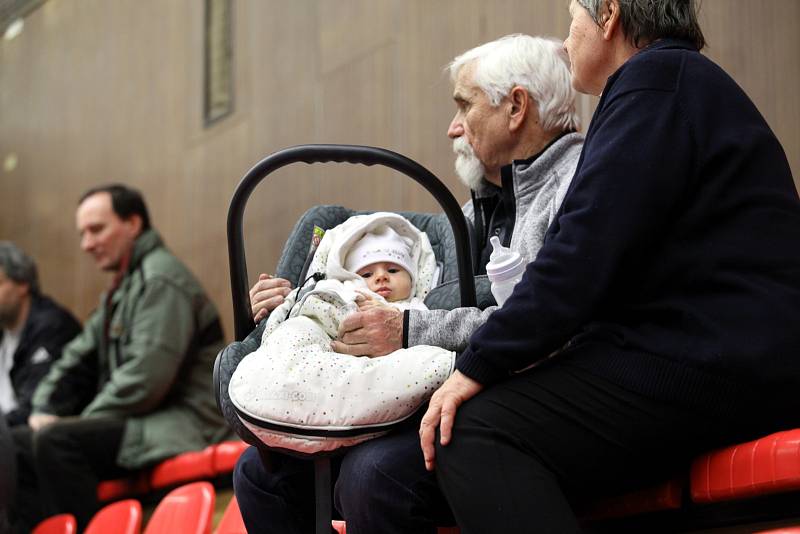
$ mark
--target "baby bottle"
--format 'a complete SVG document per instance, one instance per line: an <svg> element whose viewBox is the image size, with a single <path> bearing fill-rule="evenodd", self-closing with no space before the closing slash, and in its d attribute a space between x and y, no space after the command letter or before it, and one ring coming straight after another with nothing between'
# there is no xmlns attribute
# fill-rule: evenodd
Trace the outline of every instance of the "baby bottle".
<svg viewBox="0 0 800 534"><path fill-rule="evenodd" d="M502 306L505 301L511 294L516 283L520 281L525 269L525 262L519 253L501 245L499 238L493 235L490 239L493 249L490 256L490 260L486 267L486 271L491 284L491 291L496 301L498 306Z"/></svg>

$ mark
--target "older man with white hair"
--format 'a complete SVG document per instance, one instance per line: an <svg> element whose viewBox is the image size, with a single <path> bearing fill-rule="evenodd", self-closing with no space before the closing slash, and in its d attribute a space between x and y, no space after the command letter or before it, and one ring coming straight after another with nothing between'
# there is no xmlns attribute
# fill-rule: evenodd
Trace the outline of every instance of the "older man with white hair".
<svg viewBox="0 0 800 534"><path fill-rule="evenodd" d="M503 244L519 252L527 262L534 260L571 181L582 148L583 136L575 132L579 126L568 70L558 40L520 35L513 35L476 47L457 57L449 66L457 110L448 130L456 155L456 173L471 190L472 199L464 207L464 213L472 223L481 253L475 271L484 274L492 249L488 238L498 236ZM470 307L452 310L408 311L403 332L404 346L433 345L459 351L464 350L469 337L496 308L491 307L481 311ZM354 343L351 347L339 345L343 352L374 355L393 347L381 347L380 352L372 349L370 337L364 338L346 322L343 326L341 343ZM362 319L357 315L349 319L356 327Z"/></svg>
<svg viewBox="0 0 800 534"><path fill-rule="evenodd" d="M491 251L488 238L495 235L530 261L534 259L572 178L582 146L582 136L575 132L579 126L566 56L559 40L513 34L460 54L449 66L457 110L448 130L457 155L456 170L459 177L472 191L472 199L463 209L474 228L480 254L475 266L478 273L483 273ZM414 422L407 429L357 446L335 462L339 472L335 490L335 506L347 521L348 533L433 533L437 524L452 520L432 473L426 473ZM312 531L314 514L313 471L311 463L272 453L270 468L265 467L253 447L242 455L234 475L236 492L246 525L250 531L291 533ZM334 349L354 355L380 356L402 347L426 344L462 351L471 333L485 321L496 307L400 312L390 307L378 307L352 315L344 322ZM250 292L254 316L259 320L280 303L289 289L289 282L263 275Z"/></svg>

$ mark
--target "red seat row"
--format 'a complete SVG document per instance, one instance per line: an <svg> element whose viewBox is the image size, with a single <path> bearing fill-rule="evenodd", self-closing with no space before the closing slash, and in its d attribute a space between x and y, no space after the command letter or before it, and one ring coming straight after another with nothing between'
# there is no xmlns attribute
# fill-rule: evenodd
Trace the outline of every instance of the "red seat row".
<svg viewBox="0 0 800 534"><path fill-rule="evenodd" d="M800 490L800 429L778 432L753 441L727 447L701 455L692 464L689 474L689 493L692 503L700 505L745 499L766 495ZM677 478L651 488L615 498L604 499L593 504L583 515L588 519L601 519L622 517L663 510L678 509L682 506L683 492L682 478Z"/></svg>
<svg viewBox="0 0 800 534"><path fill-rule="evenodd" d="M689 475L689 494L692 502L700 505L755 497L767 494L800 490L800 428L776 433L754 441L727 447L702 455L693 462ZM201 451L188 452L166 460L133 478L105 481L98 486L98 499L105 501L175 486L189 481L209 479L230 473L239 457L248 445L240 441L232 441L210 446ZM584 511L583 516L589 519L602 519L628 516L663 510L678 509L682 506L684 486L680 477L654 487L618 497L600 500Z"/></svg>
<svg viewBox="0 0 800 534"><path fill-rule="evenodd" d="M213 485L205 480L181 486L169 492L159 503L148 520L143 534L211 534L214 506L216 497ZM103 507L92 517L83 534L140 534L143 518L142 508L139 502L133 499L126 499ZM76 534L76 519L70 514L61 514L44 520L35 527L31 534ZM246 534L237 508L232 518L225 519L215 534Z"/></svg>
<svg viewBox="0 0 800 534"><path fill-rule="evenodd" d="M159 490L198 480L207 480L231 473L239 456L249 446L241 441L229 441L209 446L200 451L190 451L165 460L151 468L143 471L133 477L104 481L99 484L97 490L98 499L102 502L114 500L133 495L141 495L155 490Z"/></svg>
<svg viewBox="0 0 800 534"><path fill-rule="evenodd" d="M691 469L691 497L694 502L706 503L748 498L767 494L791 491L800 489L800 428L776 433L754 441L728 447L703 455L695 460Z"/></svg>

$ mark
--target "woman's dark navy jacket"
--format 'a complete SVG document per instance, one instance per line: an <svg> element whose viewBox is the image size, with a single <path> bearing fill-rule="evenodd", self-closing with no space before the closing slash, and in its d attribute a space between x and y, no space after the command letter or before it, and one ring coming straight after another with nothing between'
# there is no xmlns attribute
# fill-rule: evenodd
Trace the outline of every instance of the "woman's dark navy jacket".
<svg viewBox="0 0 800 534"><path fill-rule="evenodd" d="M14 355L14 360L10 376L17 400L18 407L4 415L9 426L25 424L31 412L31 402L33 394L39 382L48 372L52 363L61 356L63 346L74 338L81 330L81 324L66 310L49 298L41 295L32 295L29 314L20 336L20 340Z"/></svg>
<svg viewBox="0 0 800 534"><path fill-rule="evenodd" d="M509 299L472 337L456 368L485 385L503 379L569 344L560 358L652 398L725 411L761 398L763 393L795 390L800 382L800 201L783 148L745 92L721 69L686 43L661 39L638 53L609 78L591 123L577 171L556 221L552 224L544 246Z"/></svg>

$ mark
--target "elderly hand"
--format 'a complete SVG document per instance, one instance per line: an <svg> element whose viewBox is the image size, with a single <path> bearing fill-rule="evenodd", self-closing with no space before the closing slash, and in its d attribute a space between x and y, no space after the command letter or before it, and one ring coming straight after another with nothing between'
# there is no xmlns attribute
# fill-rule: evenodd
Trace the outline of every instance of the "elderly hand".
<svg viewBox="0 0 800 534"><path fill-rule="evenodd" d="M57 421L61 417L56 415L43 413L34 413L29 416L28 421L28 425L33 431L37 431L44 427L53 423Z"/></svg>
<svg viewBox="0 0 800 534"><path fill-rule="evenodd" d="M341 324L338 333L338 339L332 342L331 347L335 352L357 356L382 356L402 348L403 320L403 312L393 307L383 304L372 303L366 301L360 311L347 316Z"/></svg>
<svg viewBox="0 0 800 534"><path fill-rule="evenodd" d="M288 280L274 277L272 275L261 273L257 281L249 291L251 307L254 318L254 322L257 323L267 316L269 313L283 303L285 298L291 291L291 284Z"/></svg>
<svg viewBox="0 0 800 534"><path fill-rule="evenodd" d="M426 470L432 471L435 466L435 433L437 426L440 427L440 443L443 447L451 441L453 423L457 409L464 402L477 394L483 389L483 385L456 370L433 395L430 401L429 406L421 422L419 431L421 447L423 451Z"/></svg>

